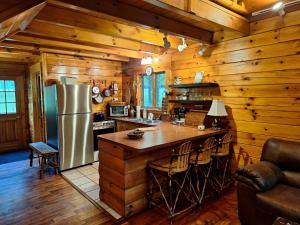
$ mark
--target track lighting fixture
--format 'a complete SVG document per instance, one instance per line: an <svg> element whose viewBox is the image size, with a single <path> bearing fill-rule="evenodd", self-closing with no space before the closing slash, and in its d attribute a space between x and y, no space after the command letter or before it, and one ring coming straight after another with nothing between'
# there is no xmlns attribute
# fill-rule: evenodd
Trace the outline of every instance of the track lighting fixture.
<svg viewBox="0 0 300 225"><path fill-rule="evenodd" d="M204 45L202 45L202 46L198 52L198 53L200 56L204 56L204 55L208 48L208 46Z"/></svg>
<svg viewBox="0 0 300 225"><path fill-rule="evenodd" d="M164 48L169 49L171 45L172 44L168 41L167 36L167 34L163 34L165 35L163 39L164 44Z"/></svg>
<svg viewBox="0 0 300 225"><path fill-rule="evenodd" d="M188 47L187 46L187 45L184 38L182 38L182 44L178 45L178 51L181 52Z"/></svg>
<svg viewBox="0 0 300 225"><path fill-rule="evenodd" d="M152 61L152 57L145 57L141 59L141 65L147 65L152 64L153 60Z"/></svg>
<svg viewBox="0 0 300 225"><path fill-rule="evenodd" d="M272 9L275 11L278 11L278 14L281 16L285 15L285 11L284 10L285 4L281 1L277 2L277 3L273 5Z"/></svg>

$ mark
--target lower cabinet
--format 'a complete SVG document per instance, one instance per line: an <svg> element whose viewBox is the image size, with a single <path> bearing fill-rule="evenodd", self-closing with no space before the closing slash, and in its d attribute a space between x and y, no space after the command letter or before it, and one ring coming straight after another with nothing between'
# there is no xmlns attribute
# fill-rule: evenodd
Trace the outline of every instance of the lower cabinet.
<svg viewBox="0 0 300 225"><path fill-rule="evenodd" d="M123 131L136 129L142 127L147 127L147 125L142 124L138 124L130 122L120 121L117 120L116 122L117 126L117 132Z"/></svg>

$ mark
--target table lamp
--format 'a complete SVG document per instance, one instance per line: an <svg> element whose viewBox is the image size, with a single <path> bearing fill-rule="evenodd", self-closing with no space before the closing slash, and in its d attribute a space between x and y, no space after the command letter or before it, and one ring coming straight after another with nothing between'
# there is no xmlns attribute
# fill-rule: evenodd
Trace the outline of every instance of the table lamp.
<svg viewBox="0 0 300 225"><path fill-rule="evenodd" d="M221 128L219 125L219 117L221 117L228 116L228 115L225 108L224 101L222 100L213 100L209 111L207 115L215 117L214 118L214 120L212 124L212 128L216 130L222 129Z"/></svg>

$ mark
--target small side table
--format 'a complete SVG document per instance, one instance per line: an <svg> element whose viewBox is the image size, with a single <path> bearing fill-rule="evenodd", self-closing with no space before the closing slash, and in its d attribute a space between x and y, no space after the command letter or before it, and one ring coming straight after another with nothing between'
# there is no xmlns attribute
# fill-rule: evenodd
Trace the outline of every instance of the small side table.
<svg viewBox="0 0 300 225"><path fill-rule="evenodd" d="M279 217L274 221L273 225L300 225L299 223L294 222L287 219L286 219Z"/></svg>
<svg viewBox="0 0 300 225"><path fill-rule="evenodd" d="M39 159L40 171L40 179L42 179L43 178L45 169L50 166L51 167L53 167L55 171L55 174L58 174L59 170L58 172L59 167L57 159L58 155L58 151L54 149L48 145L43 142L37 142L33 143L30 143L29 146L31 150L30 159L30 166L32 166L34 155L35 153Z"/></svg>

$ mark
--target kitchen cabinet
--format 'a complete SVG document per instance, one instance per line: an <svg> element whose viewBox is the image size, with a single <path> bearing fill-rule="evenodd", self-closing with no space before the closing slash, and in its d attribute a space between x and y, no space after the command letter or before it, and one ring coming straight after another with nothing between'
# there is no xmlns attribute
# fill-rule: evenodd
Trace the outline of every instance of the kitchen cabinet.
<svg viewBox="0 0 300 225"><path fill-rule="evenodd" d="M136 129L142 127L148 127L147 125L139 123L136 123L128 121L128 122L126 121L116 120L117 128L117 132L123 131Z"/></svg>

